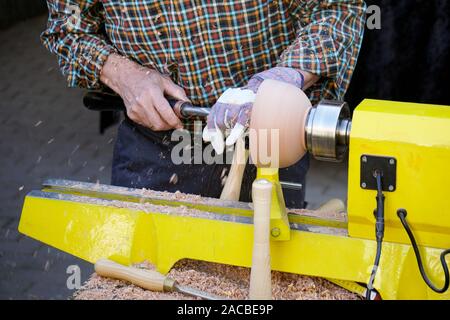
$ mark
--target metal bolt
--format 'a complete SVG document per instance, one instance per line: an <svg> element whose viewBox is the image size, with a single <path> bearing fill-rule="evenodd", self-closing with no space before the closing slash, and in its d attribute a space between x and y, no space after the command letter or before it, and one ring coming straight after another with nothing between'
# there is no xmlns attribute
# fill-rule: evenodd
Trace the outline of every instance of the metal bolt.
<svg viewBox="0 0 450 320"><path fill-rule="evenodd" d="M362 188L366 188L367 186L365 182L364 182L361 184Z"/></svg>
<svg viewBox="0 0 450 320"><path fill-rule="evenodd" d="M394 165L395 163L395 159L390 159L389 162L390 165Z"/></svg>
<svg viewBox="0 0 450 320"><path fill-rule="evenodd" d="M281 232L279 228L273 228L271 231L271 235L274 237L276 237L280 236Z"/></svg>
<svg viewBox="0 0 450 320"><path fill-rule="evenodd" d="M365 156L362 157L362 162L366 163L367 161L367 157Z"/></svg>
<svg viewBox="0 0 450 320"><path fill-rule="evenodd" d="M389 185L388 189L390 190L388 191L393 191L394 190L394 186L390 185Z"/></svg>

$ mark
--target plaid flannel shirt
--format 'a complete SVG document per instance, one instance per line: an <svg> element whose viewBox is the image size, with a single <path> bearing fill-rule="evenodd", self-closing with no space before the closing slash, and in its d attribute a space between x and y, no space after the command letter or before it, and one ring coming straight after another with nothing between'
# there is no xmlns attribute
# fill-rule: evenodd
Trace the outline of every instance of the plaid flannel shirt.
<svg viewBox="0 0 450 320"><path fill-rule="evenodd" d="M160 0L48 0L49 16L47 28L41 35L44 46L57 55L61 70L68 79L69 86L96 89L102 85L99 81L101 69L109 54L116 52L131 59L140 64L171 76L172 80L183 88L193 103L202 106L211 106L227 88L243 86L255 74L275 66L291 67L321 76L321 80L306 91L313 103L323 98L342 99L347 89L356 63L362 40L366 7L363 0L280 0L276 1L262 0L182 0L178 1Z"/></svg>

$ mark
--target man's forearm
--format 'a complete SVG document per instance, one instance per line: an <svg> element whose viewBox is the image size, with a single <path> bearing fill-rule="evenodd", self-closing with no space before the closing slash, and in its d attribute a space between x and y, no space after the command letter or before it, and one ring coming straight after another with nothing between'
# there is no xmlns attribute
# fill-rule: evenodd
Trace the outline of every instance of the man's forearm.
<svg viewBox="0 0 450 320"><path fill-rule="evenodd" d="M282 53L278 66L294 68L303 71L307 71L320 76L320 81L325 81L319 96L315 94L315 98L342 99L348 87L357 59L363 36L366 6L363 0L328 0L326 1L312 1L308 7L309 11L299 19L302 26L299 30L297 39ZM305 88L313 84L306 80L309 76L305 76Z"/></svg>
<svg viewBox="0 0 450 320"><path fill-rule="evenodd" d="M99 82L101 69L109 55L116 51L115 47L103 36L100 27L104 21L103 15L98 12L98 7L99 1L77 1L47 0L47 4L49 13L46 30L41 35L41 40L45 47L51 52L57 55L60 68L62 72L67 78L70 87L81 87L91 89L97 89L101 86ZM75 15L74 10L76 12L91 13Z"/></svg>
<svg viewBox="0 0 450 320"><path fill-rule="evenodd" d="M121 55L113 53L107 59L103 66L100 76L100 81L106 85L120 95L124 94L123 93L122 86L123 81L127 81L127 79L133 72L143 68L134 62Z"/></svg>

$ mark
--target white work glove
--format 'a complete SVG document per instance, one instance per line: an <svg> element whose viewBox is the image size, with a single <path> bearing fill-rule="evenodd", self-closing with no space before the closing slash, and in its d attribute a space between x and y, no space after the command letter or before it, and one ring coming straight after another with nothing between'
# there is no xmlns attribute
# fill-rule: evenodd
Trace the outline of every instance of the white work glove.
<svg viewBox="0 0 450 320"><path fill-rule="evenodd" d="M207 120L207 125L203 132L203 140L211 143L217 154L222 154L226 146L234 145L239 138L244 134L249 125L253 104L259 87L263 81L269 79L276 80L288 83L302 89L304 84L304 79L302 74L295 69L283 67L276 67L260 73L252 77L246 86L242 88L230 88L224 92L212 108ZM229 134L225 142L225 137L228 132Z"/></svg>
<svg viewBox="0 0 450 320"><path fill-rule="evenodd" d="M211 142L212 145L217 154L221 154L224 152L225 146L233 146L239 138L243 135L248 125L252 106L255 99L255 93L249 89L231 88L224 92L213 107L207 121L207 125L203 132L203 138L205 142ZM229 134L225 142L224 140L227 133Z"/></svg>

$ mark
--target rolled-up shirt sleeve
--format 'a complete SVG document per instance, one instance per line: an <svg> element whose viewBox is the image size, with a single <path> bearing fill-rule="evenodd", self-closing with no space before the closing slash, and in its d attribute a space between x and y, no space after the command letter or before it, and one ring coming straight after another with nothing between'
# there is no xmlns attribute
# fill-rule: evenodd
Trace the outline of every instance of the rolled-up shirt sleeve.
<svg viewBox="0 0 450 320"><path fill-rule="evenodd" d="M363 0L315 0L313 1L299 1L301 7L299 11L299 26L297 39L281 54L278 66L289 67L315 74L322 78L311 90L322 91L320 95L324 98L342 99L349 85L356 64L362 41L365 22L366 6Z"/></svg>
<svg viewBox="0 0 450 320"><path fill-rule="evenodd" d="M51 52L57 55L60 68L62 72L67 78L69 87L82 87L91 89L95 89L101 86L100 81L100 73L104 63L109 55L115 51L114 47L108 42L102 33L101 26L104 19L103 7L100 0L96 0L74 1L70 0L48 0L47 3L49 12L49 16L46 29L41 35L41 40L45 47Z"/></svg>

